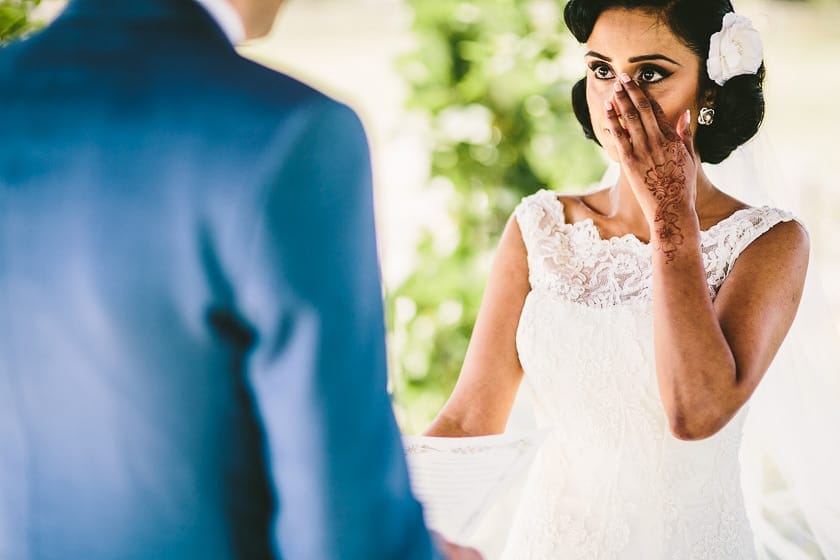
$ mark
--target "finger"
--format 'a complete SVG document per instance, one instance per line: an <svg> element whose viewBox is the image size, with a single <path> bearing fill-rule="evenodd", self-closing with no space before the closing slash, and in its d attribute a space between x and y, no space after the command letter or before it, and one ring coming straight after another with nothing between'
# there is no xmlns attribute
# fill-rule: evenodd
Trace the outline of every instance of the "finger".
<svg viewBox="0 0 840 560"><path fill-rule="evenodd" d="M612 102L608 100L605 103L605 108L607 119L607 126L606 130L614 139L619 156L623 159L632 155L633 151L631 140L629 136L620 123L618 115Z"/></svg>
<svg viewBox="0 0 840 560"><path fill-rule="evenodd" d="M641 115L626 91L625 86L619 81L615 81L613 101L616 111L620 114L623 119L623 124L634 143L638 145L646 145L648 136L641 119Z"/></svg>
<svg viewBox="0 0 840 560"><path fill-rule="evenodd" d="M666 115L659 104L653 99L649 99L658 124L659 129L666 139L672 141L680 139L679 135L673 125L668 120Z"/></svg>
<svg viewBox="0 0 840 560"><path fill-rule="evenodd" d="M622 83L627 96L637 111L641 123L648 137L654 137L662 132L661 131L651 101L646 92L626 73L622 73L619 77Z"/></svg>
<svg viewBox="0 0 840 560"><path fill-rule="evenodd" d="M677 124L677 133L685 145L689 153L694 159L696 154L694 142L694 133L691 126L691 111L687 109L683 116Z"/></svg>

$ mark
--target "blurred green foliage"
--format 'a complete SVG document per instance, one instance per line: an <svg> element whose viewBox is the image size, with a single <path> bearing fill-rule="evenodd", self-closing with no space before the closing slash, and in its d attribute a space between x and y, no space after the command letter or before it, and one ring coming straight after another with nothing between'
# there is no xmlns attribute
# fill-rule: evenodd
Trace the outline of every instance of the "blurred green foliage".
<svg viewBox="0 0 840 560"><path fill-rule="evenodd" d="M442 406L454 386L474 324L495 246L509 216L522 197L542 188L561 190L597 181L605 166L595 144L585 140L571 109L571 84L582 75L583 63L569 46L575 44L562 24L562 3L549 0L408 0L415 13L416 49L401 61L401 69L411 88L409 109L427 114L433 141L429 189L445 191L448 207L440 225L425 231L419 244L415 270L403 284L388 292L388 313L395 407L402 426L407 433L422 430Z"/></svg>
<svg viewBox="0 0 840 560"><path fill-rule="evenodd" d="M40 2L40 0L0 0L0 47L38 28L39 24L30 19L30 13Z"/></svg>

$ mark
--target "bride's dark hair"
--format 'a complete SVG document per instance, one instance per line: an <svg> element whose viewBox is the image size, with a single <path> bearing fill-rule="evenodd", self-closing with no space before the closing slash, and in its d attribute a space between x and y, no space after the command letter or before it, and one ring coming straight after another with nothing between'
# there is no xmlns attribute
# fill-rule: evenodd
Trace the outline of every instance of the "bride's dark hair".
<svg viewBox="0 0 840 560"><path fill-rule="evenodd" d="M706 68L711 35L721 30L724 15L735 10L729 0L571 0L566 4L564 15L567 27L581 44L587 41L601 12L611 8L642 9L657 15L701 60L700 88L714 90L715 119L712 125L698 127L695 140L696 149L703 162L718 163L725 159L735 149L746 142L756 134L763 120L765 108L763 89L765 67L763 63L755 75L744 75L733 77L723 86L719 86L709 78ZM596 141L586 100L586 77L574 85L572 92L573 109L587 137Z"/></svg>

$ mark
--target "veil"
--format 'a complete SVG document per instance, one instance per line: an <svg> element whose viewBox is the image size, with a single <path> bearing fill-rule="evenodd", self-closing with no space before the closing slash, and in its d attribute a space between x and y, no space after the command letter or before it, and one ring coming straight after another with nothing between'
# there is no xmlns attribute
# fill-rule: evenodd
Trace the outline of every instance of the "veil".
<svg viewBox="0 0 840 560"><path fill-rule="evenodd" d="M836 431L840 426L840 333L832 315L819 262L813 259L813 250L802 301L793 325L751 401L741 454L743 486L749 514L760 556L763 560L806 560L817 559L840 560L840 438ZM729 194L753 206L774 206L802 215L805 192L785 179L768 134L764 130L718 165L703 164L704 169L712 182ZM613 185L619 174L618 164L612 164L601 181L601 188Z"/></svg>
<svg viewBox="0 0 840 560"><path fill-rule="evenodd" d="M836 433L840 425L840 334L823 281L824 275L813 251L803 298L793 326L751 401L742 450L744 490L759 551L763 558L791 560L821 558L840 559L840 436ZM802 216L806 193L784 177L770 139L764 131L720 164L703 166L711 180L725 191L749 204L778 206Z"/></svg>
<svg viewBox="0 0 840 560"><path fill-rule="evenodd" d="M840 324L833 315L824 280L827 276L814 256L814 232L811 232L812 252L804 293L795 321L767 373L750 401L741 454L743 488L759 554L762 560L840 560L840 396ZM763 130L718 165L702 164L711 181L727 193L752 206L768 205L791 211L800 219L806 206L806 192L784 177L770 136ZM619 173L619 166L613 162L602 177L599 189L614 185Z"/></svg>

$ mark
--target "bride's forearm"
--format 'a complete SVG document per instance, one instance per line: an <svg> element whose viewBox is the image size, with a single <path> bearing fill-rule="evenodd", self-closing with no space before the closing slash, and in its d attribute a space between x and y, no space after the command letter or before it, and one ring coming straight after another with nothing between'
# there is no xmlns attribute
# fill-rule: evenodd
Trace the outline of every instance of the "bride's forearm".
<svg viewBox="0 0 840 560"><path fill-rule="evenodd" d="M493 435L501 432L504 430L492 430L485 426L478 430L474 429L443 414L439 414L430 425L422 434L426 436L441 437L469 437L487 435Z"/></svg>
<svg viewBox="0 0 840 560"><path fill-rule="evenodd" d="M439 415L423 433L424 436L443 437L467 437L472 435L464 430L464 429L459 423L454 422L447 418Z"/></svg>
<svg viewBox="0 0 840 560"><path fill-rule="evenodd" d="M687 213L664 223L654 222L653 235L654 330L657 374L661 397L674 434L683 439L701 439L715 433L724 426L735 412L730 405L732 392L737 388L737 375L734 357L722 330L709 293L701 251L699 226L695 215Z"/></svg>

